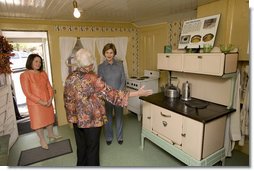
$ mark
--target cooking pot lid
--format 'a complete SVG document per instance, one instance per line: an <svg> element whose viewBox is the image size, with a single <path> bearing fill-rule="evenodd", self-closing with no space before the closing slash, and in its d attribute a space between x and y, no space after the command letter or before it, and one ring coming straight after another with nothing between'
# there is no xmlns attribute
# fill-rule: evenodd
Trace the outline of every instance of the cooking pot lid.
<svg viewBox="0 0 254 171"><path fill-rule="evenodd" d="M191 100L184 103L189 107L195 108L202 109L206 108L208 106L208 102L204 102Z"/></svg>

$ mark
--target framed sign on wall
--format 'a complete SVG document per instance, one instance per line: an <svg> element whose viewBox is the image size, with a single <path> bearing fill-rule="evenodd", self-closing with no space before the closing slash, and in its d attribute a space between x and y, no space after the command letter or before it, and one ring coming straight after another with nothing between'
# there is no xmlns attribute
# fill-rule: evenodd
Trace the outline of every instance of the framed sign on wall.
<svg viewBox="0 0 254 171"><path fill-rule="evenodd" d="M196 19L192 20L185 21L183 24L179 42L178 49L191 48L202 48L205 44L213 46L214 44L215 39L218 25L219 24L220 14L215 15Z"/></svg>

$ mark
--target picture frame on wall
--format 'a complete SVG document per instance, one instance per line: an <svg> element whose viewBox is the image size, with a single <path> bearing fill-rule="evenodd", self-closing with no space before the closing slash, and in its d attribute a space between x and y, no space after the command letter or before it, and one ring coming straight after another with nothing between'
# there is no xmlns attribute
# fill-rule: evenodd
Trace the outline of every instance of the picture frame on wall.
<svg viewBox="0 0 254 171"><path fill-rule="evenodd" d="M210 16L196 19L192 20L185 21L183 24L179 42L178 49L191 48L203 48L204 45L209 45L214 46L215 38L216 38L216 34L220 18L220 13L216 15Z"/></svg>

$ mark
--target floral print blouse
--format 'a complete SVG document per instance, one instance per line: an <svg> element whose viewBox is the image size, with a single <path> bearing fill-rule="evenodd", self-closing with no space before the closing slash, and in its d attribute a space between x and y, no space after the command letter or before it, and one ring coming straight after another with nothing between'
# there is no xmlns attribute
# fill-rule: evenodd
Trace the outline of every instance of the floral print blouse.
<svg viewBox="0 0 254 171"><path fill-rule="evenodd" d="M127 106L128 102L129 92L127 91L116 90L109 86L104 83L99 76L92 72L87 73L82 67L78 68L68 76L65 82L64 91L64 104L67 116L68 122L73 123L77 123L78 127L83 128L97 127L101 127L107 120L105 112L104 102L103 100L110 102L115 105L122 106Z"/></svg>

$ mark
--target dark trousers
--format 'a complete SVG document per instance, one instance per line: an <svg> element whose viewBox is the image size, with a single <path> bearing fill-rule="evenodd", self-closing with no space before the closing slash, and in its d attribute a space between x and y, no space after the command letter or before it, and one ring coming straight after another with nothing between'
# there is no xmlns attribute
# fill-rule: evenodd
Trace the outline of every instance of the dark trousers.
<svg viewBox="0 0 254 171"><path fill-rule="evenodd" d="M77 166L100 166L99 155L100 137L101 127L87 128L78 128L77 124L73 124L75 137L77 149Z"/></svg>
<svg viewBox="0 0 254 171"><path fill-rule="evenodd" d="M17 103L15 98L13 96L13 101L14 107L16 118L17 120L21 118L23 117L21 116L19 111L18 108Z"/></svg>

